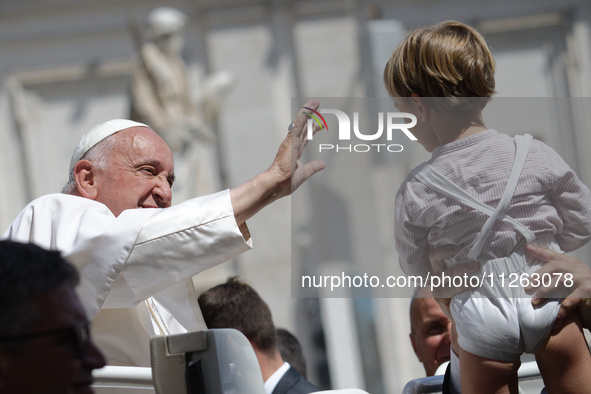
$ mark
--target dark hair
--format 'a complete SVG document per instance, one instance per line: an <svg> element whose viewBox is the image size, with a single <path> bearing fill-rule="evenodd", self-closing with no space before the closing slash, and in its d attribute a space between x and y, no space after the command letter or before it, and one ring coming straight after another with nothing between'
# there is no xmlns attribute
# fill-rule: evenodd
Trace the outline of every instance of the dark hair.
<svg viewBox="0 0 591 394"><path fill-rule="evenodd" d="M216 286L201 294L197 299L208 328L232 328L241 332L261 351L268 354L276 350L277 346L275 329L270 309L255 290L246 283L240 281L235 277L231 277L224 283Z"/></svg>
<svg viewBox="0 0 591 394"><path fill-rule="evenodd" d="M0 244L0 337L10 336L26 331L35 317L37 312L33 305L34 299L46 293L65 285L75 287L79 281L79 276L75 268L63 258L59 252L47 250L33 244L27 244L4 240Z"/></svg>
<svg viewBox="0 0 591 394"><path fill-rule="evenodd" d="M283 360L289 363L293 367L305 378L307 378L306 362L303 353L301 345L297 338L288 330L281 328L277 328L276 331L278 349Z"/></svg>

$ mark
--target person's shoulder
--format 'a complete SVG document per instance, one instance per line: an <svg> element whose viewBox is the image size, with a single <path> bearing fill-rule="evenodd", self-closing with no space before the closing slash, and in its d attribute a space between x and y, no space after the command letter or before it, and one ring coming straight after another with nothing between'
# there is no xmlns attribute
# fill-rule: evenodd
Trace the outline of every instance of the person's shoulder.
<svg viewBox="0 0 591 394"><path fill-rule="evenodd" d="M531 148L529 149L536 150L542 152L546 152L550 153L554 155L558 155L558 154L554 148L547 144L543 141L534 137L531 142Z"/></svg>
<svg viewBox="0 0 591 394"><path fill-rule="evenodd" d="M397 194L403 194L409 185L415 183L413 182L417 181L416 177L420 172L424 171L426 167L430 165L428 162L423 162L414 168L407 174L405 178L402 182Z"/></svg>
<svg viewBox="0 0 591 394"><path fill-rule="evenodd" d="M47 194L39 197L33 200L32 203L38 202L51 201L73 201L79 199L85 199L82 197L70 194L62 193L50 193L52 194Z"/></svg>
<svg viewBox="0 0 591 394"><path fill-rule="evenodd" d="M33 211L50 215L61 215L69 213L85 211L97 211L101 213L109 214L110 210L102 203L86 198L79 196L61 193L54 193L41 196L30 202L21 212Z"/></svg>
<svg viewBox="0 0 591 394"><path fill-rule="evenodd" d="M423 162L409 172L401 184L395 196L395 200L401 202L406 202L410 204L418 204L420 200L415 197L420 196L426 200L428 200L430 195L432 194L430 190L417 176L418 174L434 170L429 162Z"/></svg>
<svg viewBox="0 0 591 394"><path fill-rule="evenodd" d="M64 204L68 206L85 205L104 205L98 202L83 197L69 194L61 193L53 193L51 194L44 195L35 199L28 204L30 206L34 206L52 204Z"/></svg>
<svg viewBox="0 0 591 394"><path fill-rule="evenodd" d="M295 391L291 392L290 390L290 394L305 394L313 392L320 390L300 374L294 367L290 365L290 368L287 373L291 373L295 377L297 378L296 383L294 387Z"/></svg>
<svg viewBox="0 0 591 394"><path fill-rule="evenodd" d="M37 198L24 207L12 222L4 234L5 237L17 240L28 241L38 240L39 234L47 234L47 229L54 231L63 225L68 227L77 221L86 212L95 212L99 215L94 215L93 219L107 215L112 215L106 206L102 204L86 198L60 193L55 193L42 196ZM96 224L96 220L92 220L93 224Z"/></svg>
<svg viewBox="0 0 591 394"><path fill-rule="evenodd" d="M491 151L492 150L504 151L508 149L512 149L515 145L514 138L516 137L506 134L495 129L487 129L476 134L472 136L466 138L467 142L473 140L473 144L481 150Z"/></svg>
<svg viewBox="0 0 591 394"><path fill-rule="evenodd" d="M533 153L531 160L544 170L547 170L553 173L561 174L565 172L571 172L572 170L565 160L554 148L543 141L539 140L534 137L531 143L530 149L530 153Z"/></svg>
<svg viewBox="0 0 591 394"><path fill-rule="evenodd" d="M315 392L320 390L314 385L303 377L291 364L289 368L280 380L272 394L306 394Z"/></svg>
<svg viewBox="0 0 591 394"><path fill-rule="evenodd" d="M49 194L38 197L28 203L23 209L23 211L39 207L46 207L58 204L67 203L65 202L70 201L70 197L76 197L74 196L61 193L52 193L54 194Z"/></svg>

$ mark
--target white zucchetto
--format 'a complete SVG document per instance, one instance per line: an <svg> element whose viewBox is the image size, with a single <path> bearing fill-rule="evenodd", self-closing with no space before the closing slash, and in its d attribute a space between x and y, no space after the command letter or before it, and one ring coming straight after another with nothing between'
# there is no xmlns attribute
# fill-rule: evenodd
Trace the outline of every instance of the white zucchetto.
<svg viewBox="0 0 591 394"><path fill-rule="evenodd" d="M68 174L71 174L76 164L91 148L104 139L122 130L133 127L143 127L150 128L147 125L137 122L125 119L114 119L98 125L83 135L76 146L71 158Z"/></svg>

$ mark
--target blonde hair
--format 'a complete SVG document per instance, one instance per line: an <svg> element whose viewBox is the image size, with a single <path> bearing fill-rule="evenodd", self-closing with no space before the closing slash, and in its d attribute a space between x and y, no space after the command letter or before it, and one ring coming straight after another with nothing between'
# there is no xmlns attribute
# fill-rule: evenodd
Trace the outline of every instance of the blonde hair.
<svg viewBox="0 0 591 394"><path fill-rule="evenodd" d="M457 21L445 21L433 26L422 27L409 34L394 51L384 70L384 81L390 96L410 97L412 93L422 97L445 97L449 100L436 100L448 109L463 107L469 102L474 102L469 98L482 97L487 100L475 100L484 106L494 92L495 84L494 76L495 68L494 59L484 39L474 28Z"/></svg>

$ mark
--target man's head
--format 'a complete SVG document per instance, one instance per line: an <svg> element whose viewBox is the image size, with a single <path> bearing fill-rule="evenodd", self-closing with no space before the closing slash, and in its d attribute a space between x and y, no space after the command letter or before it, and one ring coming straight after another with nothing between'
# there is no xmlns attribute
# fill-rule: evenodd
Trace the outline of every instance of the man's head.
<svg viewBox="0 0 591 394"><path fill-rule="evenodd" d="M74 267L64 260L57 251L48 251L31 244L23 244L10 241L0 241L0 392L29 394L43 393L54 394L91 393L92 370L105 366L104 357L89 338L87 317L74 290L78 282L78 275Z"/></svg>
<svg viewBox="0 0 591 394"><path fill-rule="evenodd" d="M428 289L422 288L417 291L411 300L410 311L411 330L410 337L413 348L419 360L423 364L427 376L433 376L438 367L444 362L450 360L451 332L451 322L443 312L441 308Z"/></svg>
<svg viewBox="0 0 591 394"><path fill-rule="evenodd" d="M197 300L208 328L233 328L243 333L257 351L273 356L277 351L276 332L269 307L252 287L234 277L230 279L225 283L216 286L201 294Z"/></svg>
<svg viewBox="0 0 591 394"><path fill-rule="evenodd" d="M458 21L447 21L431 26L422 27L413 31L398 45L384 69L384 81L390 96L405 98L415 95L422 97L447 98L446 100L438 99L435 103L442 109L466 108L471 103L483 107L494 92L495 86L494 74L495 70L494 59L483 37L473 28Z"/></svg>
<svg viewBox="0 0 591 394"><path fill-rule="evenodd" d="M170 55L179 56L183 46L183 39L182 35L187 23L188 16L180 11L170 7L159 7L150 12L148 16L148 36L162 51Z"/></svg>
<svg viewBox="0 0 591 394"><path fill-rule="evenodd" d="M144 124L125 120L112 120L96 127L83 136L75 150L70 164L70 178L64 189L65 193L77 195L104 203L116 217L126 209L145 208L161 208L170 206L172 197L171 187L174 180L174 166L172 152L165 142L152 130Z"/></svg>
<svg viewBox="0 0 591 394"><path fill-rule="evenodd" d="M307 378L306 362L301 345L297 338L288 330L281 328L277 328L276 331L278 348L282 358L292 366L305 378Z"/></svg>

